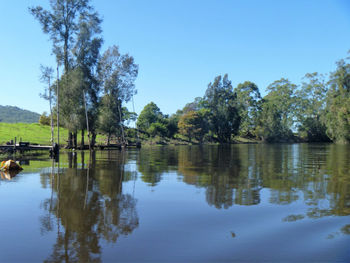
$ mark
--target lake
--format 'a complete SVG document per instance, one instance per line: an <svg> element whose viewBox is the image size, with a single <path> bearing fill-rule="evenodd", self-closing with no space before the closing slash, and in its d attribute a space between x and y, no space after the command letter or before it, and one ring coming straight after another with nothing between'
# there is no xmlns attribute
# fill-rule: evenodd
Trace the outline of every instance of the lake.
<svg viewBox="0 0 350 263"><path fill-rule="evenodd" d="M0 262L16 261L21 262L75 262L141 262L309 262L350 262L350 146L327 144L283 144L277 145L243 144L222 146L167 146L117 151L77 152L61 153L59 163L53 162L44 155L19 159L24 169L18 175L1 173L0 188L0 231L1 235L0 252Z"/></svg>

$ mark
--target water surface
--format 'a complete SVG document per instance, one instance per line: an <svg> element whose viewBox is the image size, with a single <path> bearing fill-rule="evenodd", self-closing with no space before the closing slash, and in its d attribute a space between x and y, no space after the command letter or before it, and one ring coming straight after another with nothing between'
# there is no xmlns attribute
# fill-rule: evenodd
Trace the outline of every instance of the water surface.
<svg viewBox="0 0 350 263"><path fill-rule="evenodd" d="M112 151L89 153L62 153L58 164L43 156L21 160L24 171L16 175L1 174L0 187L0 234L0 261L95 262L125 261L198 262L274 262L350 262L350 147L327 144L285 144L279 145L188 146L144 148L140 150Z"/></svg>

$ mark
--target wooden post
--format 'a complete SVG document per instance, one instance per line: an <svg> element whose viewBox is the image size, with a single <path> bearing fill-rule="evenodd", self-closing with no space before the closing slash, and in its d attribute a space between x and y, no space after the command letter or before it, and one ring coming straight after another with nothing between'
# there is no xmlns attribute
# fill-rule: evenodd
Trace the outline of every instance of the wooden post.
<svg viewBox="0 0 350 263"><path fill-rule="evenodd" d="M57 88L56 86L57 90L57 142L58 148L60 143L59 138L59 68L57 63Z"/></svg>
<svg viewBox="0 0 350 263"><path fill-rule="evenodd" d="M89 149L91 152L90 134L89 127L88 117L86 103L85 91L83 89L83 95L84 103L85 111L86 121L88 137Z"/></svg>
<svg viewBox="0 0 350 263"><path fill-rule="evenodd" d="M133 124L135 124L135 128L137 133L137 145L139 142L139 132L136 126L136 122ZM133 111L135 114L134 100L133 96L132 94L132 99Z"/></svg>
<svg viewBox="0 0 350 263"><path fill-rule="evenodd" d="M125 139L123 126L122 119L121 111L120 107L121 105L122 104L118 105L119 116L120 118L120 122L122 133L122 139L123 143L122 141L122 146L126 146L124 145L125 143Z"/></svg>
<svg viewBox="0 0 350 263"><path fill-rule="evenodd" d="M48 80L49 88L49 101L50 109L50 113L51 119L50 117L51 131L51 144L53 147L54 143L54 130L53 123L52 106L52 97L51 92L50 79L50 75Z"/></svg>

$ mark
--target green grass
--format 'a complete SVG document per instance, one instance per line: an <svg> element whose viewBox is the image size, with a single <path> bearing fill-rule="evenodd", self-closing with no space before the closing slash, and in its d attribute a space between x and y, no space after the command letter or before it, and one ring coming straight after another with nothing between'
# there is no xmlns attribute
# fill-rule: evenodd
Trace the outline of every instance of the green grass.
<svg viewBox="0 0 350 263"><path fill-rule="evenodd" d="M51 134L51 130L50 126L43 125L36 123L29 124L23 123L0 123L0 144L4 144L9 141L17 139L17 142L21 141L40 144L41 145L50 145ZM60 145L66 145L68 136L68 130L64 128L60 128ZM97 138L97 143L102 143L104 140L104 136L98 135ZM55 126L54 134L55 142L57 139L57 129ZM87 134L85 132L84 140L86 145L88 143ZM81 135L79 131L78 136L78 143L80 144Z"/></svg>

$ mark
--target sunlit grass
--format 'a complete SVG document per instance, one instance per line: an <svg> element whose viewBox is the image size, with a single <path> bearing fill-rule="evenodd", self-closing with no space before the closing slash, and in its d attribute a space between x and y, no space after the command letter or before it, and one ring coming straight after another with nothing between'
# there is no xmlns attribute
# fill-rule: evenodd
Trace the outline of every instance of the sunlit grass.
<svg viewBox="0 0 350 263"><path fill-rule="evenodd" d="M51 134L51 130L50 126L42 125L38 123L27 124L25 123L0 123L0 144L4 144L8 141L15 140L16 137L17 142L22 141L44 145L50 145ZM64 128L60 128L60 144L63 145L67 144L68 130ZM97 138L97 142L99 143L104 141L104 136L99 135ZM54 133L54 137L55 143L57 140L57 129L55 126ZM84 140L86 145L88 142L87 133L85 133ZM78 142L80 145L81 138L81 134L79 131L78 136Z"/></svg>

